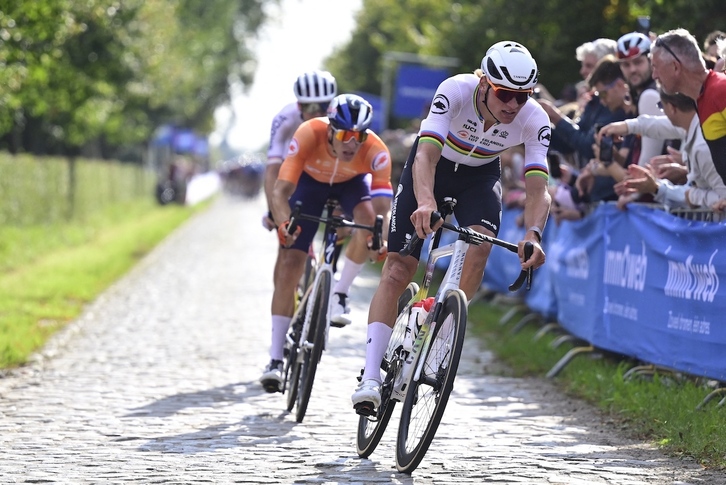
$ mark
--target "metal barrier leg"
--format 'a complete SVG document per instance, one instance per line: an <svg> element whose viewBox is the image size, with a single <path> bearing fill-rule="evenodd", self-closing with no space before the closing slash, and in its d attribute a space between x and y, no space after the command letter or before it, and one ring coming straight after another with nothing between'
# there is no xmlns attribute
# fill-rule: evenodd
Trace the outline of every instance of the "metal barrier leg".
<svg viewBox="0 0 726 485"><path fill-rule="evenodd" d="M708 394L704 399L696 408L696 410L701 410L709 402L716 397L726 393L726 387L722 387L717 389L716 389ZM717 407L722 407L726 400L726 396L718 403Z"/></svg>
<svg viewBox="0 0 726 485"><path fill-rule="evenodd" d="M512 329L510 334L515 334L521 331L528 323L535 322L535 323L541 321L541 316L537 313L533 313L526 314Z"/></svg>
<svg viewBox="0 0 726 485"><path fill-rule="evenodd" d="M561 370L575 357L580 354L585 353L589 353L594 352L595 348L592 346L587 346L585 347L577 347L572 349L564 356L558 362L546 375L547 378L553 378L558 375Z"/></svg>
<svg viewBox="0 0 726 485"><path fill-rule="evenodd" d="M502 326L506 325L517 313L522 311L526 311L527 309L526 305L520 305L515 305L510 308L501 318L499 322Z"/></svg>
<svg viewBox="0 0 726 485"><path fill-rule="evenodd" d="M555 349L564 343L569 342L573 342L588 343L575 336L570 334L566 334L559 337L554 340L550 344L550 348Z"/></svg>
<svg viewBox="0 0 726 485"><path fill-rule="evenodd" d="M544 325L533 337L533 341L537 341L545 335L550 332L559 331L561 330L561 326L556 322L551 322Z"/></svg>

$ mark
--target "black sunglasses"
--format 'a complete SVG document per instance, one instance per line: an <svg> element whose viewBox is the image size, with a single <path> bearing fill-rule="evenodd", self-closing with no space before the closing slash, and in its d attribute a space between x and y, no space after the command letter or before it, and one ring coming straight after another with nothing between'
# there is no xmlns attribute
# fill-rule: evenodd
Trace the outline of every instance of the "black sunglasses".
<svg viewBox="0 0 726 485"><path fill-rule="evenodd" d="M655 46L658 47L662 47L668 51L675 59L679 64L683 64L682 63L679 58L667 44L662 38L658 37L655 42Z"/></svg>

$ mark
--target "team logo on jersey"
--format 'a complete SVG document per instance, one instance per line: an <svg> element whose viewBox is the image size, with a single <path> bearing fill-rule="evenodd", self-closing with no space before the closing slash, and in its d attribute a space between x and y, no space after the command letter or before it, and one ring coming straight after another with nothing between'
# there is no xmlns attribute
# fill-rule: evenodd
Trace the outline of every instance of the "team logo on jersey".
<svg viewBox="0 0 726 485"><path fill-rule="evenodd" d="M450 103L448 99L445 95L441 94L437 94L434 98L432 102L431 108L431 112L435 114L443 114L447 113L450 107Z"/></svg>
<svg viewBox="0 0 726 485"><path fill-rule="evenodd" d="M469 132L465 130L459 130L461 131L457 132L458 136L463 139L465 139L469 136Z"/></svg>
<svg viewBox="0 0 726 485"><path fill-rule="evenodd" d="M299 146L298 142L296 138L292 138L292 139L289 145L288 150L287 156L293 156L297 154L299 150Z"/></svg>
<svg viewBox="0 0 726 485"><path fill-rule="evenodd" d="M499 137L502 138L507 138L509 134L506 130L499 132Z"/></svg>
<svg viewBox="0 0 726 485"><path fill-rule="evenodd" d="M538 133L538 140L543 146L548 147L549 147L551 138L551 130L550 126L545 126L541 128L540 129Z"/></svg>
<svg viewBox="0 0 726 485"><path fill-rule="evenodd" d="M389 158L387 152L381 152L373 159L371 167L373 171L377 171L382 169L389 165Z"/></svg>

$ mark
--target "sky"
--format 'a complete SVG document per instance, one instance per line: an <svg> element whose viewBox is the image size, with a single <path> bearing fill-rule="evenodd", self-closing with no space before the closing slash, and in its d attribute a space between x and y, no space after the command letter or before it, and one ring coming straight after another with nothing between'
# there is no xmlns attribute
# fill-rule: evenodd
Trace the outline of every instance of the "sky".
<svg viewBox="0 0 726 485"><path fill-rule="evenodd" d="M268 144L271 120L284 106L296 100L293 91L293 85L298 75L310 70L323 69L323 61L335 48L344 44L349 40L355 24L354 17L361 7L362 0L281 0L281 8L270 8L271 18L265 28L261 31L255 52L258 62L254 83L246 94L240 93L233 94L232 105L237 119L228 136L228 142L233 148L252 151ZM217 133L210 139L214 145L220 141L220 133L229 125L230 113L229 108L221 108L216 111Z"/></svg>

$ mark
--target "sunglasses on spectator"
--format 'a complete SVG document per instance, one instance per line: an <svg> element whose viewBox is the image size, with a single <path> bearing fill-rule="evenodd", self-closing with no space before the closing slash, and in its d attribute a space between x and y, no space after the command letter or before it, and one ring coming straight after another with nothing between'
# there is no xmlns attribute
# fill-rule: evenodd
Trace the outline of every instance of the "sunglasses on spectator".
<svg viewBox="0 0 726 485"><path fill-rule="evenodd" d="M662 47L670 53L680 65L682 63L678 57L662 38L658 37L655 42L655 46L658 47Z"/></svg>
<svg viewBox="0 0 726 485"><path fill-rule="evenodd" d="M342 143L347 143L351 140L355 140L358 144L365 142L369 134L365 131L356 131L340 129L337 129L331 126L331 128L333 131L333 135L335 139L344 142Z"/></svg>
<svg viewBox="0 0 726 485"><path fill-rule="evenodd" d="M300 108L302 113L309 114L314 114L323 113L323 114L327 112L328 104L326 103L309 103L307 104L300 104Z"/></svg>
<svg viewBox="0 0 726 485"><path fill-rule="evenodd" d="M525 103L532 93L533 91L532 89L526 90L514 90L494 85L487 78L487 82L493 90L495 95L498 99L504 103L507 103L513 99L516 99L517 104L521 105Z"/></svg>

